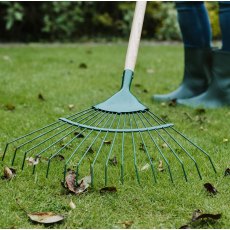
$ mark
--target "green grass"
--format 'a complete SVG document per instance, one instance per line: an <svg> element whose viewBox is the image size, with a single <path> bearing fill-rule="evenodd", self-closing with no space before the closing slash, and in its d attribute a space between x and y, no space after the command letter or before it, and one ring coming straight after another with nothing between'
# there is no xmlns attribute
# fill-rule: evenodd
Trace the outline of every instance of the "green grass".
<svg viewBox="0 0 230 230"><path fill-rule="evenodd" d="M193 210L200 209L207 213L222 213L222 218L215 222L199 223L193 227L200 228L229 228L230 224L229 202L230 204L229 177L223 177L224 171L230 165L229 158L230 136L229 129L230 110L226 108L211 110L206 110L204 114L197 114L196 110L180 106L172 107L151 101L152 94L169 92L177 87L181 80L183 67L183 51L180 45L145 45L141 46L135 72L132 91L150 110L174 124L176 128L188 136L208 152L214 161L218 174L214 174L206 158L196 159L202 170L203 180L199 180L195 167L190 161L185 160L189 173L189 183L184 182L180 168L175 166L173 173L176 179L174 185L170 182L167 172L158 173L158 184L153 183L150 174L150 169L140 174L141 186L137 184L132 159L132 146L131 142L126 143L127 153L125 159L127 163L125 181L123 186L119 181L119 167L109 167L109 185L117 186L117 193L100 195L99 189L103 187L104 169L104 157L100 159L95 179L95 188L87 193L80 196L68 195L61 186L62 174L62 162L56 161L50 171L49 179L45 179L41 166L33 176L29 165L23 173L16 161L17 176L12 181L0 180L0 207L1 213L0 228L119 228L123 228L122 221L133 221L132 228L178 228L190 221ZM1 46L0 57L0 153L3 153L6 142L40 127L53 122L58 118L83 110L106 99L119 89L123 69L126 46L122 44L102 45L89 44L85 45L33 45L23 46L12 45ZM65 215L65 219L62 223L46 226L32 223L16 203L16 198L30 212L51 211ZM206 182L211 182L219 192L216 196L209 196L202 186ZM10 151L5 162L1 162L1 173L6 165L10 166ZM147 161L138 154L138 167L142 167ZM82 166L81 176L88 174L88 162ZM76 205L76 209L71 210L69 203L71 198ZM15 105L15 109L11 111L6 109L7 104ZM74 110L69 111L68 104L75 104ZM79 68L80 63L85 63L88 68ZM40 92L46 101L37 99ZM134 87L138 82L142 87ZM159 162L156 157L155 167ZM229 141L223 143L223 138Z"/></svg>

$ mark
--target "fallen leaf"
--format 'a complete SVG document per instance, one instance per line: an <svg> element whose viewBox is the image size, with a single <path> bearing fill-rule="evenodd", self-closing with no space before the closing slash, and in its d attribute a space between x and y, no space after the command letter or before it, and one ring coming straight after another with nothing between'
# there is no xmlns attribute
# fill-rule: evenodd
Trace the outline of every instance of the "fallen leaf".
<svg viewBox="0 0 230 230"><path fill-rule="evenodd" d="M209 214L205 213L203 214L201 210L195 210L194 214L193 212L192 220L190 221L194 222L201 219L210 219L217 220L221 218L221 214Z"/></svg>
<svg viewBox="0 0 230 230"><path fill-rule="evenodd" d="M76 186L75 184L76 180L76 176L75 171L71 170L69 170L66 176L65 181L66 186L69 190L70 191L74 193L75 193Z"/></svg>
<svg viewBox="0 0 230 230"><path fill-rule="evenodd" d="M95 151L91 148L93 147L88 147L87 150L87 152L93 154L94 152Z"/></svg>
<svg viewBox="0 0 230 230"><path fill-rule="evenodd" d="M109 193L113 193L117 192L117 191L116 187L112 186L113 187L105 187L101 189L100 190L100 194Z"/></svg>
<svg viewBox="0 0 230 230"><path fill-rule="evenodd" d="M91 180L91 176L87 176L83 178L80 181L79 179L76 186L76 175L74 171L73 170L69 170L67 175L66 178L66 186L69 190L77 195L79 195L87 191L88 187L90 186Z"/></svg>
<svg viewBox="0 0 230 230"><path fill-rule="evenodd" d="M216 195L218 191L216 189L211 183L205 183L204 186L208 192L214 195Z"/></svg>
<svg viewBox="0 0 230 230"><path fill-rule="evenodd" d="M160 159L158 167L158 171L163 172L164 170L163 165L163 161L161 160Z"/></svg>
<svg viewBox="0 0 230 230"><path fill-rule="evenodd" d="M80 63L78 67L82 69L87 69L87 65L84 63Z"/></svg>
<svg viewBox="0 0 230 230"><path fill-rule="evenodd" d="M45 99L41 93L38 94L38 99L42 101L45 101Z"/></svg>
<svg viewBox="0 0 230 230"><path fill-rule="evenodd" d="M166 105L165 101L164 103L163 101L161 104L162 107L165 107Z"/></svg>
<svg viewBox="0 0 230 230"><path fill-rule="evenodd" d="M63 155L59 154L57 155L55 155L54 159L55 158L61 161L65 160L65 157Z"/></svg>
<svg viewBox="0 0 230 230"><path fill-rule="evenodd" d="M203 114L207 111L206 110L202 108L199 108L195 110L195 113L198 114Z"/></svg>
<svg viewBox="0 0 230 230"><path fill-rule="evenodd" d="M131 227L134 222L135 221L122 221L124 222L119 222L119 224L122 224L125 229L126 227L126 229Z"/></svg>
<svg viewBox="0 0 230 230"><path fill-rule="evenodd" d="M114 166L116 166L118 163L116 156L115 156L111 159L109 159L110 164Z"/></svg>
<svg viewBox="0 0 230 230"><path fill-rule="evenodd" d="M176 99L171 100L168 104L168 106L173 107L174 107L178 104L177 103Z"/></svg>
<svg viewBox="0 0 230 230"><path fill-rule="evenodd" d="M190 227L187 223L186 225L181 226L179 229L190 229Z"/></svg>
<svg viewBox="0 0 230 230"><path fill-rule="evenodd" d="M72 200L71 200L69 204L69 205L71 209L75 209L76 207L76 206Z"/></svg>
<svg viewBox="0 0 230 230"><path fill-rule="evenodd" d="M195 221L198 216L202 213L202 210L198 209L193 212L191 221Z"/></svg>
<svg viewBox="0 0 230 230"><path fill-rule="evenodd" d="M164 143L160 146L163 148L168 148L168 145L165 143Z"/></svg>
<svg viewBox="0 0 230 230"><path fill-rule="evenodd" d="M15 106L12 104L7 104L4 106L6 110L12 111L15 110Z"/></svg>
<svg viewBox="0 0 230 230"><path fill-rule="evenodd" d="M106 141L108 140L106 140L102 143L109 145L111 144L111 140Z"/></svg>
<svg viewBox="0 0 230 230"><path fill-rule="evenodd" d="M144 171L148 169L149 169L150 165L149 163L145 164L140 170L140 171Z"/></svg>
<svg viewBox="0 0 230 230"><path fill-rule="evenodd" d="M227 138L224 138L223 141L223 143L225 143L229 141Z"/></svg>
<svg viewBox="0 0 230 230"><path fill-rule="evenodd" d="M69 110L71 110L75 107L74 106L73 104L69 104L68 106Z"/></svg>
<svg viewBox="0 0 230 230"><path fill-rule="evenodd" d="M39 157L34 157L36 158L31 157L27 157L29 158L26 158L26 162L27 161L29 165L34 166L32 165L37 165L39 162Z"/></svg>
<svg viewBox="0 0 230 230"><path fill-rule="evenodd" d="M146 151L145 146L143 143L140 143L139 150Z"/></svg>
<svg viewBox="0 0 230 230"><path fill-rule="evenodd" d="M8 180L9 180L13 179L16 175L16 170L14 168L10 168L6 166L5 168L4 166L4 174L2 178Z"/></svg>
<svg viewBox="0 0 230 230"><path fill-rule="evenodd" d="M227 168L225 171L224 176L230 176L230 168Z"/></svg>
<svg viewBox="0 0 230 230"><path fill-rule="evenodd" d="M84 138L84 135L83 134L78 132L74 132L74 135L78 137L76 138Z"/></svg>
<svg viewBox="0 0 230 230"><path fill-rule="evenodd" d="M135 87L141 87L142 85L138 83L134 84Z"/></svg>
<svg viewBox="0 0 230 230"><path fill-rule="evenodd" d="M30 219L35 222L40 223L47 224L56 223L63 220L65 218L61 215L50 212L36 212L34 213L29 213L27 214Z"/></svg>

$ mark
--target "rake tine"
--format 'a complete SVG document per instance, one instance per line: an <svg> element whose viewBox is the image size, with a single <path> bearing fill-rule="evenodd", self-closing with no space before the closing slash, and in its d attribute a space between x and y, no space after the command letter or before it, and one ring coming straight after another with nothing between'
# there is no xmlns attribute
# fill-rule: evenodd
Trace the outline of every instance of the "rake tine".
<svg viewBox="0 0 230 230"><path fill-rule="evenodd" d="M136 161L136 150L135 146L134 133L132 132L131 131L132 137L133 150L134 156L134 163L135 171L138 183L139 184L140 184L140 180L139 176L138 169ZM129 116L130 127L132 130L132 123L130 113Z"/></svg>
<svg viewBox="0 0 230 230"><path fill-rule="evenodd" d="M72 130L62 137L44 149L40 151L40 152L36 154L36 157L38 157L47 150L53 146L57 143L59 142L67 136L79 128L77 126L76 128ZM71 127L72 127L74 126L70 126L68 127L63 130L62 130L58 133L52 136L51 137L51 138L46 139L42 142L40 143L36 146L35 146L29 150L25 152L24 158L22 166L22 171L24 168L24 166L26 158L26 154L31 150L43 143L47 141L53 137L59 134L60 133L64 132L66 130ZM80 120L81 121L91 116L92 114L89 115L85 117ZM36 165L34 165L33 170L33 174L35 171L35 169ZM77 137L81 134L79 132L79 134L75 136ZM96 116L93 116L90 120L94 118ZM90 121L88 120L84 122ZM96 113L92 113L94 114ZM68 142L67 144L69 144ZM65 145L64 147L66 147Z"/></svg>
<svg viewBox="0 0 230 230"><path fill-rule="evenodd" d="M167 130L163 128L163 129L171 138L174 142L180 146L180 148L182 148L187 155L194 163L197 170L198 174L201 180L202 178L198 165L196 161L186 149L172 136ZM158 123L159 123L154 117L150 114L151 117Z"/></svg>
<svg viewBox="0 0 230 230"><path fill-rule="evenodd" d="M94 159L93 164L92 162L90 169L91 167L91 184L93 188L94 182L94 166L97 159L99 155L103 145L104 145L104 141L105 141L108 135L109 131L107 131L104 137L98 150ZM115 115L109 127L110 128L111 128L115 120L116 116L117 115Z"/></svg>
<svg viewBox="0 0 230 230"><path fill-rule="evenodd" d="M76 128L72 130L62 137L56 141L52 143L52 144L48 146L37 154L36 153L36 157L38 157L43 153L56 144L66 137L70 134L72 133L80 127L76 127ZM56 154L56 155L52 157L48 160L48 165L47 176L48 178L48 173L50 165L50 160L54 157L62 150L77 138L85 131L85 129L79 133L66 144L60 149L59 150ZM33 168L33 175L35 171L35 169L37 165L34 165ZM71 125L70 127L72 127Z"/></svg>
<svg viewBox="0 0 230 230"><path fill-rule="evenodd" d="M35 133L50 127L58 123L60 123L60 121L55 121L57 122L54 122L43 127L33 131L20 137L13 140L7 143L2 157L2 161L4 160L9 144L11 144L15 142L31 135ZM85 112L89 110L93 110L92 109L89 109L85 110L70 116L67 117L69 118Z"/></svg>
<svg viewBox="0 0 230 230"><path fill-rule="evenodd" d="M76 175L78 175L80 165L86 155L91 147L92 147L95 142L100 134L101 134L102 131L99 131L95 138L94 138L92 142L83 155L77 164L76 169ZM111 113L108 119L107 119L104 125L105 126L108 122L112 116L112 115Z"/></svg>
<svg viewBox="0 0 230 230"><path fill-rule="evenodd" d="M50 157L48 161L48 165L47 170L46 177L48 177L48 175L50 167L51 160L60 152L68 145L76 139L79 135L83 133L86 129L83 130L77 135L73 138L66 144L61 148L54 154ZM81 142L71 155L70 157L65 164L64 177L65 179L66 174L66 170L68 162L69 162L70 158L74 157L73 156L81 145L88 137L91 133L92 131L86 136L85 136ZM97 121L102 117L104 116L104 114L103 112L101 116L100 116L95 120L90 124L94 124ZM96 115L90 119L90 120L94 118L94 117L98 115ZM102 120L104 119L103 117Z"/></svg>
<svg viewBox="0 0 230 230"><path fill-rule="evenodd" d="M115 141L117 134L117 132L115 132L113 140L111 146L109 153L107 157L106 163L105 166L105 186L107 186L108 176L108 163L113 149ZM119 128L121 115L119 115L119 119L117 124L117 128L116 126L117 130Z"/></svg>
<svg viewBox="0 0 230 230"><path fill-rule="evenodd" d="M29 143L30 143L35 140L55 130L67 124L63 123L62 124L47 131L37 136L32 139L27 141L16 147L12 161L11 165L12 163L12 167L13 166L15 159L18 148L19 149ZM58 121L57 123L59 123Z"/></svg>
<svg viewBox="0 0 230 230"><path fill-rule="evenodd" d="M193 142L187 137L183 134L174 128L172 127L170 128L173 130L185 139L191 144L195 147L199 149L201 152L207 156L210 162L215 173L217 173L216 169L212 160L209 154L204 150L196 144ZM162 119L151 112L150 113L158 119L165 123L166 123L166 122L162 120Z"/></svg>
<svg viewBox="0 0 230 230"><path fill-rule="evenodd" d="M187 182L187 175L185 170L183 161L182 161L176 153L171 146L165 139L158 131L157 129L156 131L157 133L160 138L166 143L170 150L179 162L182 168L185 179ZM146 118L146 116L142 113L143 116L150 125L152 125L150 121ZM173 182L171 171L170 169L169 169L171 181ZM163 157L165 159L164 155L163 154L161 150L160 153ZM159 149L158 145L157 148ZM169 164L168 165L169 167Z"/></svg>
<svg viewBox="0 0 230 230"><path fill-rule="evenodd" d="M123 132L122 135L122 144L121 159L121 183L124 184L124 144L125 136L125 132ZM123 129L125 128L126 124L126 112L124 115L124 122Z"/></svg>
<svg viewBox="0 0 230 230"><path fill-rule="evenodd" d="M139 134L141 138L143 146L144 146L144 151L146 154L150 162L152 172L155 183L157 183L155 172L153 162L152 164L152 160L149 154L147 147L143 138L143 136L141 132L139 130ZM139 127L138 125L135 117L134 114L132 114L136 125L137 127L138 129Z"/></svg>
<svg viewBox="0 0 230 230"><path fill-rule="evenodd" d="M148 131L148 133L151 139L155 145L158 150L160 154L164 160L167 166L169 173L171 181L173 184L173 179L170 165L167 159L164 155L159 146L156 142L152 135L150 131ZM144 126L145 127L146 127L145 123L144 123L139 114L138 115ZM141 113L143 117L147 120L142 113ZM187 178L186 176L185 179Z"/></svg>

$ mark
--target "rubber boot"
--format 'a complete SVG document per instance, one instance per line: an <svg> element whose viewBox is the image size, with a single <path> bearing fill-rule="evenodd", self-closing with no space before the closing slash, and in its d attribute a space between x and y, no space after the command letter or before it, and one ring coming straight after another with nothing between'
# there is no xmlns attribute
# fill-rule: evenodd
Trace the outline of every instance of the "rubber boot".
<svg viewBox="0 0 230 230"><path fill-rule="evenodd" d="M210 80L210 66L211 60L210 62L211 54L211 49L207 48L185 48L184 51L184 73L182 82L178 89L168 94L160 95L155 95L151 98L156 101L168 101L176 99L180 99L191 98L200 94L207 90Z"/></svg>
<svg viewBox="0 0 230 230"><path fill-rule="evenodd" d="M189 99L185 99L177 100L178 105L179 104L186 105L192 107L215 108L225 106L230 106L230 52L222 51L218 50L220 51L213 51L212 54L213 58L212 59L212 80L206 92L196 97Z"/></svg>

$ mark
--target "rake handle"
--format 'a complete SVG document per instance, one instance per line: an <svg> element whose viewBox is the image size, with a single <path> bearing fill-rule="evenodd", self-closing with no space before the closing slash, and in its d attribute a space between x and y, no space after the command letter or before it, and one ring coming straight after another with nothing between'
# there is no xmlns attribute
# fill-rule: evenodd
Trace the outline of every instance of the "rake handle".
<svg viewBox="0 0 230 230"><path fill-rule="evenodd" d="M135 10L133 18L131 31L129 39L129 42L126 55L125 66L125 70L129 69L130 70L134 72L138 51L141 35L144 18L145 11L147 2L145 1L137 1L136 3Z"/></svg>

